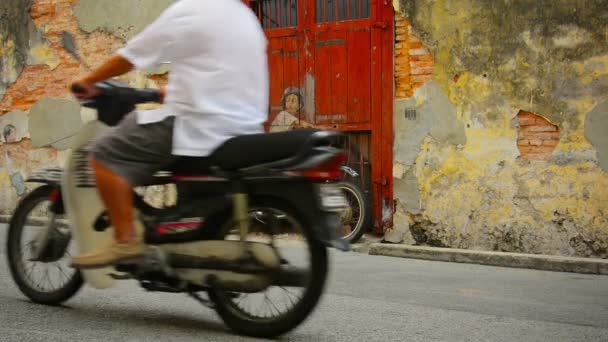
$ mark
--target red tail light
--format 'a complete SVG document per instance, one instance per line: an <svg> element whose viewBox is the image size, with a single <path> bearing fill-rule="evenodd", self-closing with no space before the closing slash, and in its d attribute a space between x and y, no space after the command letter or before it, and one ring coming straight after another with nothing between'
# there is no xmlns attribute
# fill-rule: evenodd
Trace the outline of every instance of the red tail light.
<svg viewBox="0 0 608 342"><path fill-rule="evenodd" d="M306 170L301 172L302 176L312 181L335 181L340 179L340 169L346 159L346 154L340 153L325 163L320 165L313 169Z"/></svg>

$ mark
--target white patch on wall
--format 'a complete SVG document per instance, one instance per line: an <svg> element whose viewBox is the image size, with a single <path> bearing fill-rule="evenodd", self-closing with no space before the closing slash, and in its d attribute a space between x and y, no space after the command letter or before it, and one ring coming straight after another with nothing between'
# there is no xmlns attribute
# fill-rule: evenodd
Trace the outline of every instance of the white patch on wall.
<svg viewBox="0 0 608 342"><path fill-rule="evenodd" d="M393 177L398 179L402 179L405 173L409 167L405 168L407 167L402 163L396 162L393 166Z"/></svg>
<svg viewBox="0 0 608 342"><path fill-rule="evenodd" d="M51 146L60 150L66 149L70 147L74 138L82 126L81 107L79 103L71 100L55 99L46 98L39 101L32 107L29 117L29 123L33 147L46 147Z"/></svg>
<svg viewBox="0 0 608 342"><path fill-rule="evenodd" d="M553 37L553 43L556 47L561 48L574 48L578 46L592 41L592 37L591 33L586 30L574 25L562 25L557 28L559 33Z"/></svg>

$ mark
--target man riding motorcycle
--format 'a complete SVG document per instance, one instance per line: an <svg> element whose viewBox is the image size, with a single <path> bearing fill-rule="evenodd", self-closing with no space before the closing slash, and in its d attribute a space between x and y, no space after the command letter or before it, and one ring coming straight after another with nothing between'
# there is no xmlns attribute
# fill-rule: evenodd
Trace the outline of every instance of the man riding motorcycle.
<svg viewBox="0 0 608 342"><path fill-rule="evenodd" d="M72 257L73 266L80 268L102 267L140 257L144 250L144 244L136 237L132 192L133 187L144 184L153 174L168 166L179 156L207 156L228 139L240 135L261 133L267 117L269 91L268 68L266 51L267 41L257 18L252 11L239 0L182 0L175 3L162 13L158 19L131 40L111 58L95 70L73 83L72 89L80 89L75 95L83 100L98 95L95 83L127 73L134 69L146 69L167 61L172 62L168 86L162 93L165 105L160 109L130 113L117 127L94 143L91 150L91 161L100 195L107 209L114 228L115 241L89 254Z"/></svg>

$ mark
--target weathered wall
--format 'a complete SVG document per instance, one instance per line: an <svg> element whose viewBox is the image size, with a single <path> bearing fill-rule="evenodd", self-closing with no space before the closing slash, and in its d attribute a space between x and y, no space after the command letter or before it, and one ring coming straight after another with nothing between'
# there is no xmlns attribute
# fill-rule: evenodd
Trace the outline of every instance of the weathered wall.
<svg viewBox="0 0 608 342"><path fill-rule="evenodd" d="M19 197L27 190L23 180L35 170L44 167L61 165L67 154L71 139L81 126L85 116L77 103L68 92L69 83L86 71L61 46L60 34L65 31L70 32L75 38L79 53L89 65L96 66L123 45L124 41L142 29L173 1L169 0L123 0L119 1L59 0L1 0L0 5L0 194L0 214L8 214L14 207ZM134 85L155 87L156 83L165 81L161 76L148 74L167 71L162 69L143 73L135 73L124 79Z"/></svg>
<svg viewBox="0 0 608 342"><path fill-rule="evenodd" d="M396 227L386 235L388 240L463 248L600 257L608 257L608 134L608 0L571 1L567 0L400 0L397 7L433 58L433 80L420 85L410 82L413 96L395 101L395 193L397 201Z"/></svg>

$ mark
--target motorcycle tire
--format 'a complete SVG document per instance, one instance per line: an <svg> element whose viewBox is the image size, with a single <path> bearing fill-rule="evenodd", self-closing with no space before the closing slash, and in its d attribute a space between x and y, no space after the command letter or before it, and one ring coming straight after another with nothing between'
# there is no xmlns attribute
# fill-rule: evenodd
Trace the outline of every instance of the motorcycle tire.
<svg viewBox="0 0 608 342"><path fill-rule="evenodd" d="M50 201L51 194L56 188L52 186L46 185L36 189L24 197L16 209L9 223L7 241L7 255L9 268L14 281L23 294L36 303L47 305L58 305L66 301L75 295L83 287L83 278L80 272L75 270L73 275L70 277L66 275L67 282L59 288L47 291L32 286L27 279L28 275L22 259L23 253L21 241L29 214L41 203L45 201Z"/></svg>
<svg viewBox="0 0 608 342"><path fill-rule="evenodd" d="M358 186L351 182L344 181L337 184L337 186L343 190L351 207L349 209L349 215L343 214L350 217L354 214L358 217L354 217L354 227L351 227L350 231L347 235L339 234L344 237L342 238L352 244L358 242L371 225L371 207L370 203Z"/></svg>
<svg viewBox="0 0 608 342"><path fill-rule="evenodd" d="M319 240L314 238L312 228L305 228L307 224L305 217L296 210L282 203L273 202L271 203L251 203L251 208L261 208L280 211L289 215L302 226L303 237L309 249L310 272L311 276L305 289L303 295L290 311L276 318L262 318L253 316L242 309L235 303L235 294L215 288L209 289L209 297L214 302L216 311L228 327L239 334L259 338L273 338L284 334L294 329L304 321L313 311L323 294L328 272L328 255L327 248ZM222 239L226 236L226 232L220 233Z"/></svg>

